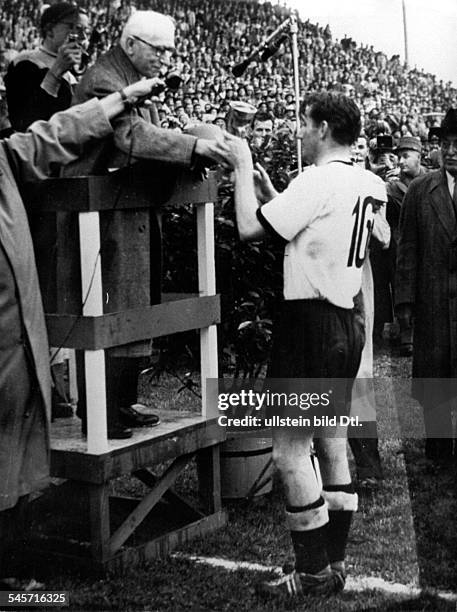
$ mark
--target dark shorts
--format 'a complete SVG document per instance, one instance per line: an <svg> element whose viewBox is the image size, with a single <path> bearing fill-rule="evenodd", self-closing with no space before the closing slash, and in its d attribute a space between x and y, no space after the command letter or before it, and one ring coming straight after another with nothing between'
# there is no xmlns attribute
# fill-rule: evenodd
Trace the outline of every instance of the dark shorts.
<svg viewBox="0 0 457 612"><path fill-rule="evenodd" d="M327 391L332 385L335 387L333 413L347 412L353 382L358 370L365 338L363 326L354 316L353 311L341 308L320 300L284 300L281 306L279 316L275 327L271 363L268 374L268 379L312 379L320 382L322 389L310 389L310 391Z"/></svg>

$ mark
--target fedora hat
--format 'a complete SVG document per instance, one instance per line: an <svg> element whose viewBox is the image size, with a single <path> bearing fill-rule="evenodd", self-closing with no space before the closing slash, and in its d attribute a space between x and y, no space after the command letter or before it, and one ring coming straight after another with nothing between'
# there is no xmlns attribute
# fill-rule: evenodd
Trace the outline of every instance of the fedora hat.
<svg viewBox="0 0 457 612"><path fill-rule="evenodd" d="M446 113L443 119L441 124L440 129L441 136L448 134L457 134L457 108L450 108Z"/></svg>

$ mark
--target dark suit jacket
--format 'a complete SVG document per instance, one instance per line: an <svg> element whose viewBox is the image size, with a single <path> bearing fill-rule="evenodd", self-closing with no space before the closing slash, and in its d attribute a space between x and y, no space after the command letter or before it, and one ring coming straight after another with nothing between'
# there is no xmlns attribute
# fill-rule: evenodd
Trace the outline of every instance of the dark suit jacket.
<svg viewBox="0 0 457 612"><path fill-rule="evenodd" d="M408 303L413 305L415 317L414 333L413 376L419 378L457 377L457 222L444 170L438 170L416 179L412 182L403 202L400 219L400 237L398 247L396 287L396 304ZM421 399L420 393L416 393L416 398Z"/></svg>
<svg viewBox="0 0 457 612"><path fill-rule="evenodd" d="M51 55L41 48L33 51L26 50L18 54L10 64L5 79L6 92L10 122L15 131L25 132L32 123L37 120L49 120L52 115L70 107L72 96L72 86L70 81L75 82L68 71L61 80L55 96L49 94L42 86L51 66L55 60L55 56Z"/></svg>

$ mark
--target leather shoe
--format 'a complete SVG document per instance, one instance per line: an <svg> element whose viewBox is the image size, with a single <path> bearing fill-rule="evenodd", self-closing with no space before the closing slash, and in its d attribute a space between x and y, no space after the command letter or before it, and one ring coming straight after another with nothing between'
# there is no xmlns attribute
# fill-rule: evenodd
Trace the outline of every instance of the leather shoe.
<svg viewBox="0 0 457 612"><path fill-rule="evenodd" d="M130 427L150 427L158 425L160 422L159 416L151 412L149 408L142 404L137 403L126 407L121 407L119 411L121 422Z"/></svg>

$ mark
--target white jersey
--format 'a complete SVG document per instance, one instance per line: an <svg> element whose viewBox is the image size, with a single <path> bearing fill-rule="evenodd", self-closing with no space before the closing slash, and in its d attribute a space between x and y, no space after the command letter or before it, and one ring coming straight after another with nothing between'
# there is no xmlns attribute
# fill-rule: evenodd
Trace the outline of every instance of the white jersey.
<svg viewBox="0 0 457 612"><path fill-rule="evenodd" d="M291 182L287 189L261 208L261 214L274 230L287 241L284 258L284 296L285 300L302 299L321 299L343 308L353 308L353 299L361 288L362 267L367 251L367 246L373 227L375 210L387 201L385 185L381 179L372 173L348 162L334 161L324 165L310 167Z"/></svg>

